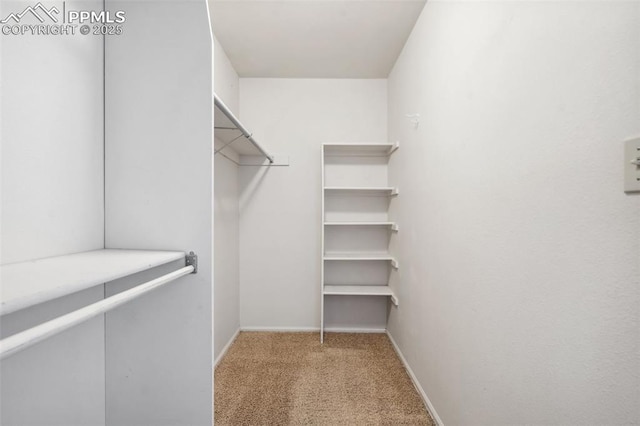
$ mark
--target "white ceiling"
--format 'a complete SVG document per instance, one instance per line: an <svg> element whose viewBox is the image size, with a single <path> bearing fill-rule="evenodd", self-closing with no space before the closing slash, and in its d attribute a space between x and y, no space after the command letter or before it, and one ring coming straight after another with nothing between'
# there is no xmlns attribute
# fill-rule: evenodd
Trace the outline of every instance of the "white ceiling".
<svg viewBox="0 0 640 426"><path fill-rule="evenodd" d="M426 0L213 0L212 5L212 22L215 35L238 73L241 77L302 78L386 78L403 47L424 5Z"/></svg>

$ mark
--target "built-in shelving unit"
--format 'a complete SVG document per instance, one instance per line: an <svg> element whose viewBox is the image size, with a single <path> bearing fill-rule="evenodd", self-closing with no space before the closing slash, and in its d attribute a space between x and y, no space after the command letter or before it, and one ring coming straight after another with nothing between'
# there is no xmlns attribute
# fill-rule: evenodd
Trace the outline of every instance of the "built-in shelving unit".
<svg viewBox="0 0 640 426"><path fill-rule="evenodd" d="M178 260L185 258L185 251L161 251L103 249L18 263L0 265L0 315L4 315L111 281Z"/></svg>
<svg viewBox="0 0 640 426"><path fill-rule="evenodd" d="M389 185L387 172L389 156L398 149L398 143L370 144L348 144L328 143L323 145L321 166L322 170L322 206L321 309L321 342L324 338L326 297L347 296L388 297L396 307L399 301L389 284L389 275L399 268L399 262L389 251L390 237L399 231L398 224L389 219L388 210L392 199L399 194L398 188Z"/></svg>

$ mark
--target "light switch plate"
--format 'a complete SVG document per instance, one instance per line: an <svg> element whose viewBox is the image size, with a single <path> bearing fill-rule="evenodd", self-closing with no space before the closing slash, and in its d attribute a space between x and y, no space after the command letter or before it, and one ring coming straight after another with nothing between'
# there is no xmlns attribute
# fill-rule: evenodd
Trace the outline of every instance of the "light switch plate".
<svg viewBox="0 0 640 426"><path fill-rule="evenodd" d="M640 192L640 137L625 141L624 170L624 174L625 184L624 189L626 193Z"/></svg>

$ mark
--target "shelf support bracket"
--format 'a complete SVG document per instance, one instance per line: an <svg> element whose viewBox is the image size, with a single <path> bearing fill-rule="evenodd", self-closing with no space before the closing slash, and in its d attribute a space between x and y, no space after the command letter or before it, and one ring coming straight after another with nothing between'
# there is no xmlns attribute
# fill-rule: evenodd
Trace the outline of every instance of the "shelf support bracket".
<svg viewBox="0 0 640 426"><path fill-rule="evenodd" d="M397 260L395 259L391 259L391 265L394 269L398 270L399 268L399 264Z"/></svg>
<svg viewBox="0 0 640 426"><path fill-rule="evenodd" d="M192 251L187 254L185 258L185 262L186 266L193 266L194 268L192 274L197 274L198 268L198 256Z"/></svg>
<svg viewBox="0 0 640 426"><path fill-rule="evenodd" d="M390 149L388 153L388 155L390 155L394 153L399 147L399 142L397 141L395 142L394 142L392 147Z"/></svg>
<svg viewBox="0 0 640 426"><path fill-rule="evenodd" d="M390 298L391 302L397 307L399 306L399 302L397 296L396 298L395 294L394 294L390 296Z"/></svg>

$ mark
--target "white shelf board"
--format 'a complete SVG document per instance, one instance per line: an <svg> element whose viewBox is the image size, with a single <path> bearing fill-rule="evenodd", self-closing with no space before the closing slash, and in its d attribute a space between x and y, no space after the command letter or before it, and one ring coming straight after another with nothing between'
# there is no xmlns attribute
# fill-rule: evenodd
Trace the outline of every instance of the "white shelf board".
<svg viewBox="0 0 640 426"><path fill-rule="evenodd" d="M371 254L367 253L326 253L323 258L328 261L341 260L370 260L391 261L395 261L394 257L388 254L379 254L375 253Z"/></svg>
<svg viewBox="0 0 640 426"><path fill-rule="evenodd" d="M390 287L385 285L369 285L365 286L355 285L325 285L323 293L326 295L362 295L385 296L390 296L394 294Z"/></svg>
<svg viewBox="0 0 640 426"><path fill-rule="evenodd" d="M361 143L357 144L339 143L327 143L323 144L325 156L388 156L394 152L398 148L399 144L397 143L385 143L369 144Z"/></svg>
<svg viewBox="0 0 640 426"><path fill-rule="evenodd" d="M322 260L329 261L389 261L394 269L399 269L399 264L397 260L392 256L388 254L368 253L325 253Z"/></svg>
<svg viewBox="0 0 640 426"><path fill-rule="evenodd" d="M398 302L396 297L393 291L390 287L385 285L369 286L334 285L324 285L323 290L324 295L358 296L388 296L392 298L393 303L397 306Z"/></svg>
<svg viewBox="0 0 640 426"><path fill-rule="evenodd" d="M180 259L184 259L185 253L181 251L163 251L103 249L68 255L10 264L0 266L0 316L13 312L95 286Z"/></svg>
<svg viewBox="0 0 640 426"><path fill-rule="evenodd" d="M324 189L326 195L344 194L351 195L378 196L393 196L398 195L398 189L394 187L341 187L325 186Z"/></svg>

